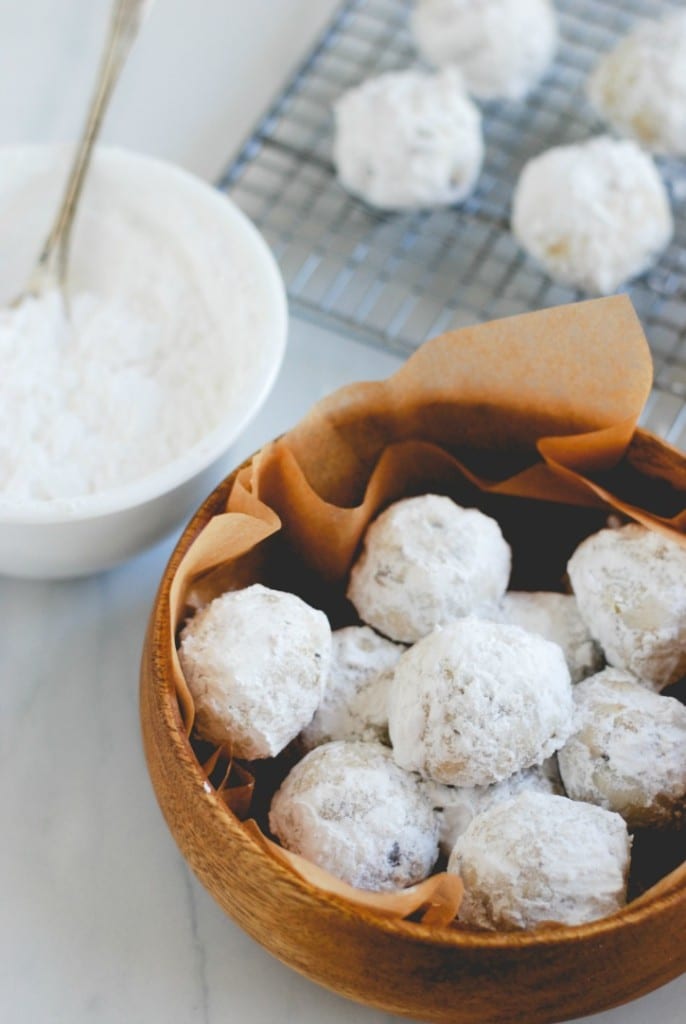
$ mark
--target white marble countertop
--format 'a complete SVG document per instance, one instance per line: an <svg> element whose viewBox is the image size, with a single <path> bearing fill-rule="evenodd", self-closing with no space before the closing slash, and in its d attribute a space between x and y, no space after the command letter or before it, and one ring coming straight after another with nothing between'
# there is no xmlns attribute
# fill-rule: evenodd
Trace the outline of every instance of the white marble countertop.
<svg viewBox="0 0 686 1024"><path fill-rule="evenodd" d="M392 1017L351 1004L313 985L272 958L227 919L187 869L162 820L146 773L138 726L138 667L146 620L159 578L173 545L173 537L127 565L91 579L54 584L0 579L3 642L0 651L0 790L4 821L0 852L0 1020L22 1024L190 1024L201 1024L341 1021L378 1024ZM114 102L106 133L107 139L173 159L205 176L213 178L333 6L332 0L290 0L289 4L255 0L246 5L230 0L159 0ZM67 138L77 130L108 7L106 0L0 0L0 142ZM234 462L295 421L313 401L348 380L386 376L397 364L395 358L294 320L287 358L270 401L233 450ZM630 1005L588 1019L599 1024L681 1024L686 997L685 977Z"/></svg>

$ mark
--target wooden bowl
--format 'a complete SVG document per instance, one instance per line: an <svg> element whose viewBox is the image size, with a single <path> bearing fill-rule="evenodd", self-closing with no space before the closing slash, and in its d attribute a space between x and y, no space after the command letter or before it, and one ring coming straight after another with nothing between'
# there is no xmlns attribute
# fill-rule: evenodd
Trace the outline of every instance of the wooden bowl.
<svg viewBox="0 0 686 1024"><path fill-rule="evenodd" d="M315 889L268 855L208 785L182 725L170 669L168 596L175 569L196 535L224 505L236 474L232 475L211 494L186 528L165 570L151 616L141 667L141 717L145 752L156 796L176 842L198 878L226 911L248 933L279 959L314 981L362 1003L427 1021L479 1024L539 1024L573 1018L607 1009L649 992L679 975L686 967L686 947L683 936L686 913L686 864L616 914L581 927L553 926L530 932L490 933L435 927L381 916Z"/></svg>

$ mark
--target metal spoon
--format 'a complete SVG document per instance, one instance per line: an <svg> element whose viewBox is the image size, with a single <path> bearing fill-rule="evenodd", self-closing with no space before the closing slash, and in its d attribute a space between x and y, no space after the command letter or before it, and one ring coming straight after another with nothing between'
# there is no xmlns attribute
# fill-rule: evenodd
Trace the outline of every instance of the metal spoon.
<svg viewBox="0 0 686 1024"><path fill-rule="evenodd" d="M27 296L38 296L55 287L61 292L66 311L68 307L66 283L71 232L83 186L89 167L93 150L107 107L120 73L153 0L115 0L105 48L101 62L96 87L58 211L25 289L10 304L10 308L17 307Z"/></svg>

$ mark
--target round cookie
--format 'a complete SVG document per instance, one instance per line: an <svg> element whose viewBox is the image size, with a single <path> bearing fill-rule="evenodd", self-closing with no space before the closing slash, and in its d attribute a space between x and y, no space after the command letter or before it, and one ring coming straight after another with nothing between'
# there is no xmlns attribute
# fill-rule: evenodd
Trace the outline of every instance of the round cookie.
<svg viewBox="0 0 686 1024"><path fill-rule="evenodd" d="M577 730L558 753L560 770L567 793L573 799L587 801L619 813L631 828L663 826L672 827L683 825L686 815L686 708L676 699L654 693L642 686L629 674L617 669L608 669L580 683L574 692L577 709Z"/></svg>
<svg viewBox="0 0 686 1024"><path fill-rule="evenodd" d="M603 57L587 82L588 97L600 115L620 134L634 138L643 147L660 154L686 156L686 11L681 10L662 19L643 22L621 39L615 48Z"/></svg>
<svg viewBox="0 0 686 1024"><path fill-rule="evenodd" d="M617 529L604 529L582 541L568 562L568 572L581 615L592 634L601 645L609 665L629 671L657 691L686 675L686 549L670 537L636 524L630 524Z"/></svg>
<svg viewBox="0 0 686 1024"><path fill-rule="evenodd" d="M395 210L448 206L464 200L471 193L480 172L483 156L483 145L480 114L464 91L459 73L452 68L436 73L409 70L385 73L345 92L334 105L335 131L333 157L339 181L348 191L380 209Z"/></svg>
<svg viewBox="0 0 686 1024"><path fill-rule="evenodd" d="M530 160L523 168L513 197L512 230L521 245L554 279L595 293L609 294L653 265L672 238L673 224L668 195L652 159L631 141L617 141L601 135L582 143L552 148Z"/></svg>
<svg viewBox="0 0 686 1024"><path fill-rule="evenodd" d="M570 800L565 797L527 791L509 801L495 805L474 819L457 842L447 869L460 875L466 887L459 917L462 922L505 931L534 927L549 922L577 925L609 915L624 905L630 857L630 839L625 822L620 816L593 805Z"/></svg>
<svg viewBox="0 0 686 1024"><path fill-rule="evenodd" d="M301 738L306 748L310 749L333 740L376 740L386 743L388 735L387 699L394 666L405 648L379 635L367 626L358 627L352 626L333 631L332 661L322 700L311 723L302 731Z"/></svg>
<svg viewBox="0 0 686 1024"><path fill-rule="evenodd" d="M389 890L413 884L428 876L437 857L438 820L416 777L402 771L394 762L389 749L377 743L337 741L317 747L293 768L273 798L269 816L270 828L286 848L301 855L351 885L368 890Z"/></svg>
<svg viewBox="0 0 686 1024"><path fill-rule="evenodd" d="M436 66L456 65L463 75L468 91L480 99L521 99L537 84L550 65L557 47L557 27L553 5L547 0L482 0L478 4L471 0L418 0L411 19L411 27L419 52L430 63Z"/></svg>
<svg viewBox="0 0 686 1024"><path fill-rule="evenodd" d="M562 648L570 673L572 683L576 683L600 670L604 663L602 651L591 635L579 613L575 596L553 592L527 592L509 591L504 595L501 607L503 621L519 626L527 631L538 634L556 643Z"/></svg>
<svg viewBox="0 0 686 1024"><path fill-rule="evenodd" d="M424 777L455 786L482 786L502 781L514 773L540 763L562 746L573 730L573 699L569 673L560 646L516 627L468 617L445 626L421 640L398 660L389 695L389 731L395 760L402 768L419 772Z"/></svg>
<svg viewBox="0 0 686 1024"><path fill-rule="evenodd" d="M394 640L411 643L428 634L433 628L498 603L505 591L510 574L511 554L497 523L476 509L464 509L445 496L424 495L399 501L387 508L369 527L365 536L363 551L351 571L348 594L361 619Z"/></svg>
<svg viewBox="0 0 686 1024"><path fill-rule="evenodd" d="M563 790L555 756L541 764L517 773L499 783L489 786L467 787L455 787L427 780L423 782L429 800L439 816L439 843L441 851L446 857L450 856L457 840L464 832L475 817L494 805L511 799L520 793L528 790L561 795Z"/></svg>
<svg viewBox="0 0 686 1024"><path fill-rule="evenodd" d="M243 590L231 591L216 598L189 621L182 633L178 654L182 670L195 703L195 730L200 737L218 745L227 744L235 757L254 759L275 756L308 724L321 700L331 656L331 630L326 616L294 595L255 584Z"/></svg>

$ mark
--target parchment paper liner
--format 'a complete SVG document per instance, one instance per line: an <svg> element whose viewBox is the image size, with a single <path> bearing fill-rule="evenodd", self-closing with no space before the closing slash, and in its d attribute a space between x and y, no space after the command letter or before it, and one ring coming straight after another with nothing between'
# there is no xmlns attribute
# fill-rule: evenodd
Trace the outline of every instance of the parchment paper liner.
<svg viewBox="0 0 686 1024"><path fill-rule="evenodd" d="M453 493L476 488L478 504L518 497L520 517L535 516L538 501L555 530L569 527L570 516L583 521L561 565L581 537L600 527L610 509L686 543L686 460L680 452L635 426L653 383L650 353L632 305L626 297L613 297L550 309L447 333L425 344L387 381L346 386L317 404L291 432L264 447L238 474L224 513L215 516L197 536L179 566L170 593L173 634L169 639L177 696L187 731L192 731L194 708L176 656L175 637L186 616L226 589L263 579L273 585L274 565L281 566L276 583L326 608L334 627L345 623L344 583L364 530L377 511L402 496L434 490ZM271 842L253 822L245 822L267 852L315 885L381 912L405 917L415 913L437 925L446 924L455 916L461 897L461 882L454 876L439 874L402 893L364 894ZM217 751L205 767L210 777L223 757L223 774L213 784L230 809L243 819L249 812L255 784L247 767L233 764L227 751ZM596 510L593 526L580 509Z"/></svg>

